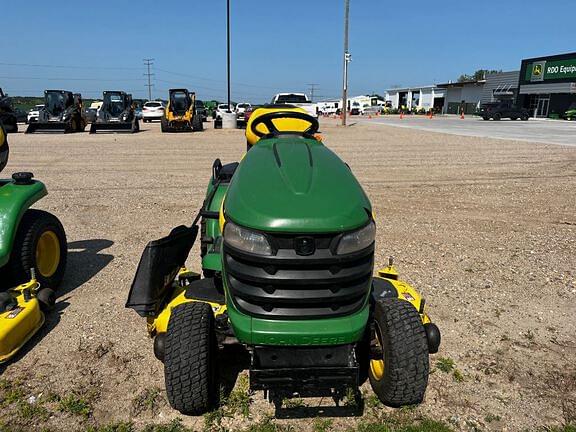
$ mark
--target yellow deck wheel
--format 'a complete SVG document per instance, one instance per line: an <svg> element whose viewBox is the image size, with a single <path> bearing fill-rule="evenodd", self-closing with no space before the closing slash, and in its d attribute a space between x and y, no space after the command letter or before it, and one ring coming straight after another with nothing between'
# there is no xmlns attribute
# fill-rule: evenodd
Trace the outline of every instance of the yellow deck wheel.
<svg viewBox="0 0 576 432"><path fill-rule="evenodd" d="M385 365L383 358L378 359L370 359L370 370L372 375L375 380L380 381L384 376ZM376 340L378 351L383 353L383 349L381 339L381 332L376 322Z"/></svg>
<svg viewBox="0 0 576 432"><path fill-rule="evenodd" d="M42 233L37 243L36 250L36 261L37 269L43 277L51 277L57 271L60 261L61 253L59 240L55 232L49 230Z"/></svg>

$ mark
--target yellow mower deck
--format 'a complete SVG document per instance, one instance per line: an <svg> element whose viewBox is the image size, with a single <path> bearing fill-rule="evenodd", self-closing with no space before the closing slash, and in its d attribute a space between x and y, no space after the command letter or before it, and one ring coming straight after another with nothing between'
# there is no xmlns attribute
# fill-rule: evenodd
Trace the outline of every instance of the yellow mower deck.
<svg viewBox="0 0 576 432"><path fill-rule="evenodd" d="M45 318L36 295L39 285L34 279L9 291L17 302L17 306L11 310L0 314L0 363L5 362L14 356L42 326L45 322Z"/></svg>

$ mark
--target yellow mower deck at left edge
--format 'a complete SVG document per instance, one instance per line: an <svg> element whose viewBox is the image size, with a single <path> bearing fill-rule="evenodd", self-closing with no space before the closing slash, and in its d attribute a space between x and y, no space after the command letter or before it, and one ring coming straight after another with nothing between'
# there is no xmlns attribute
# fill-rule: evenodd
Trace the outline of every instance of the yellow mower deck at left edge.
<svg viewBox="0 0 576 432"><path fill-rule="evenodd" d="M15 355L24 345L44 324L45 318L36 295L39 285L37 281L33 280L8 291L14 298L17 304L12 309L0 314L0 363L5 362Z"/></svg>

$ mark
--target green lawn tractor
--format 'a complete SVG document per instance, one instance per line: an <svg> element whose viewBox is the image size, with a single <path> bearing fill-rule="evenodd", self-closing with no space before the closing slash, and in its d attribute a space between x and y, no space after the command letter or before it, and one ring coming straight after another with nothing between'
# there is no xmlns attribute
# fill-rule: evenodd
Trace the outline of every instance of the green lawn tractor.
<svg viewBox="0 0 576 432"><path fill-rule="evenodd" d="M318 139L318 121L299 108L284 105L256 109L249 120L246 133L249 149L241 162L222 165L219 159L214 162L203 206L191 227L178 226L166 237L149 243L142 255L126 305L147 319L147 330L154 339L154 353L164 364L167 393L170 405L184 414L201 414L217 406L220 398L218 358L226 344L241 344L250 352L250 389L263 391L279 410L287 397L330 396L337 403L352 393L360 399L359 386L369 379L375 393L384 404L395 407L422 403L429 378L429 353L436 353L440 344L440 331L427 315L423 298L410 285L400 280L392 263L373 275L376 229L370 201L348 166ZM184 268L189 251L200 232L203 277Z"/></svg>
<svg viewBox="0 0 576 432"><path fill-rule="evenodd" d="M101 107L98 111L95 119L91 124L89 133L93 134L100 130L110 130L114 131L123 130L134 133L139 131L139 123L135 113L135 106L132 100L132 96L122 91L103 91L103 102Z"/></svg>
<svg viewBox="0 0 576 432"><path fill-rule="evenodd" d="M34 179L32 173L14 173L11 179L0 179L0 363L6 362L13 357L42 326L45 320L44 312L53 306L55 299L55 291L62 280L66 266L67 248L65 232L59 220L50 213L28 208L47 194L44 184ZM0 172L5 167L8 157L8 145L3 127L0 123Z"/></svg>
<svg viewBox="0 0 576 432"><path fill-rule="evenodd" d="M57 130L66 133L83 132L87 124L82 105L82 98L80 94L62 90L45 90L45 98L44 107L39 110L38 120L34 122L29 123L26 133L33 133L39 130Z"/></svg>

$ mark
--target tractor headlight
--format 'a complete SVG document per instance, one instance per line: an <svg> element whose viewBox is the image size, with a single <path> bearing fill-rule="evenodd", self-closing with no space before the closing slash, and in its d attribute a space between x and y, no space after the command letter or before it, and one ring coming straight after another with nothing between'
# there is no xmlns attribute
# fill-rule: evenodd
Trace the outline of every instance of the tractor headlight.
<svg viewBox="0 0 576 432"><path fill-rule="evenodd" d="M224 229L224 241L231 246L242 251L262 255L272 255L272 250L270 244L264 235L260 233L241 227L231 222L227 222Z"/></svg>
<svg viewBox="0 0 576 432"><path fill-rule="evenodd" d="M372 220L369 224L358 230L344 235L341 239L337 248L337 254L340 255L357 252L366 248L372 244L375 240L376 228L375 224Z"/></svg>
<svg viewBox="0 0 576 432"><path fill-rule="evenodd" d="M64 113L62 116L62 121L67 121L69 119L70 115L69 113Z"/></svg>

